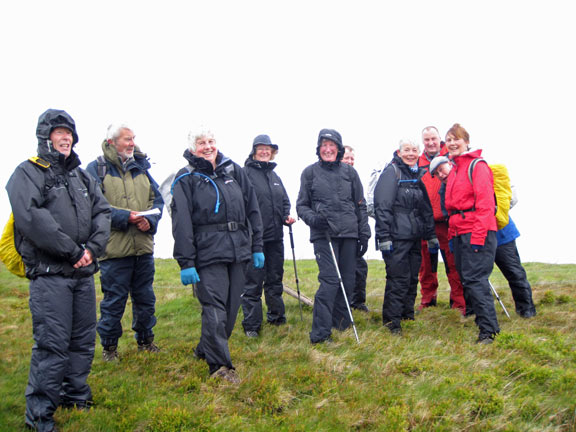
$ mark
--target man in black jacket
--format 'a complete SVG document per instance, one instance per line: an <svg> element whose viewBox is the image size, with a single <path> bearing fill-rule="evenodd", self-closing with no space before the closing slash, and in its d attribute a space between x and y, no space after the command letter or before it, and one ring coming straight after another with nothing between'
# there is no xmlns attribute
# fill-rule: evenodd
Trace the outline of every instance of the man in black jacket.
<svg viewBox="0 0 576 432"><path fill-rule="evenodd" d="M351 322L328 242L332 243L348 299L353 289L355 277L356 257L364 255L367 249L370 231L367 219L366 204L360 179L354 168L341 162L344 152L341 135L337 131L330 129L322 129L319 134L316 151L319 160L305 169L301 176L301 185L297 202L297 214L310 228L310 240L313 244L319 271L320 286L315 296L312 328L310 339L312 343L321 343L330 339L332 327L342 331L350 326Z"/></svg>
<svg viewBox="0 0 576 432"><path fill-rule="evenodd" d="M272 161L278 151L278 145L272 143L269 135L259 135L254 139L251 153L245 163L244 169L254 188L257 198L264 228L263 235L265 262L264 269L256 269L249 265L246 274L246 285L242 298L242 306L244 317L242 324L246 335L250 337L258 337L263 319L262 312L262 291L264 291L267 308L267 322L273 325L281 325L286 323L285 308L282 297L283 289L282 283L284 259L283 226L292 224L296 221L290 215L290 201L280 178L274 171L277 164Z"/></svg>
<svg viewBox="0 0 576 432"><path fill-rule="evenodd" d="M30 280L30 308L32 316L34 341L26 397L26 426L39 431L51 431L55 429L53 414L59 404L68 407L88 408L92 403L92 393L87 381L94 355L96 318L96 302L93 275L98 269L96 258L103 253L110 231L110 208L93 179L79 167L80 161L73 149L78 140L74 121L65 111L50 109L40 115L37 128L38 156L22 163L17 167L6 186L14 215L15 227L15 242L26 266L26 275Z"/></svg>

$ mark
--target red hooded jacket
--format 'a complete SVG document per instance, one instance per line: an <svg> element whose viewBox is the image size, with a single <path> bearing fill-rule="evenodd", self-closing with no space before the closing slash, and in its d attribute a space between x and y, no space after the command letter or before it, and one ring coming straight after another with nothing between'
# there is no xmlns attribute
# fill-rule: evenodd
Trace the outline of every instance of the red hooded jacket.
<svg viewBox="0 0 576 432"><path fill-rule="evenodd" d="M495 206L493 180L492 172L487 163L477 163L474 168L472 177L473 184L468 177L468 167L475 158L481 157L481 149L461 154L453 158L454 166L447 180L445 200L445 207L450 215L449 224L449 238L468 233L472 233L470 243L476 245L484 245L486 236L488 231L497 231L497 224L495 216Z"/></svg>
<svg viewBox="0 0 576 432"><path fill-rule="evenodd" d="M438 177L433 177L430 175L429 168L431 160L424 150L421 155L418 162L418 167L427 169L422 179L425 186L431 203L435 221L445 221L446 218L442 211L441 204L441 198L439 192L442 183L441 182ZM439 155L444 155L448 152L443 142L442 141Z"/></svg>

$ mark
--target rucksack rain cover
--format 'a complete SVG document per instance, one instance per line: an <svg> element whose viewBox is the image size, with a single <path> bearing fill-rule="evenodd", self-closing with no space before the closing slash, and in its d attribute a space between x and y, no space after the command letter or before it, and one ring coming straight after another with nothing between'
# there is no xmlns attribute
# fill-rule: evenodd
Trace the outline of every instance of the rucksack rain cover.
<svg viewBox="0 0 576 432"><path fill-rule="evenodd" d="M11 212L9 219L4 228L0 242L0 259L5 265L10 272L20 277L25 277L25 266L21 256L16 249L14 241L14 218Z"/></svg>

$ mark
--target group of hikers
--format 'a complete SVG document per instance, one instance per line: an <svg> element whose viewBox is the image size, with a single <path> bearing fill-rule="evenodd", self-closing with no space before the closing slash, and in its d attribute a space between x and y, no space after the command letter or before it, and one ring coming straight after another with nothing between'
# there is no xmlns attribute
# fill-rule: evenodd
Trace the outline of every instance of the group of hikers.
<svg viewBox="0 0 576 432"><path fill-rule="evenodd" d="M118 342L122 334L121 321L129 295L132 303L132 325L139 352L160 352L154 336L155 314L153 239L165 206L171 216L175 258L180 267L181 283L193 286L202 308L201 338L192 353L207 363L211 377L235 384L241 382L231 358L228 344L240 307L243 311L242 326L246 337L259 338L264 319L261 295L265 295L267 324L282 325L287 322L282 296L284 260L283 227L294 224L289 197L280 177L274 172L279 146L264 134L255 137L243 168L220 152L213 129L201 125L189 133L184 165L159 186L149 173L150 162L135 142L134 130L127 124L111 124L102 145L102 155L82 169L74 147L78 140L75 122L66 111L49 109L40 116L37 127L38 155L18 165L6 186L13 212L15 244L30 282L30 303L34 340L26 398L26 426L39 431L56 431L53 415L57 407L89 409L93 402L87 379L93 359L96 330L101 340L103 361L119 361ZM437 256L441 253L450 286L450 304L465 316L474 315L479 331L477 343L492 343L499 330L489 278L495 262L509 282L518 315L529 318L536 314L531 290L514 241L520 234L507 213L513 200L509 181L499 192L495 172L481 157L481 150L470 151L469 134L459 123L450 128L443 143L435 126L422 130L423 151L411 140L401 140L388 165L376 175L368 193L368 205L359 175L354 168L354 149L344 145L338 130L321 129L316 145L317 161L303 170L296 206L297 215L309 228L319 272L319 286L314 298L310 343L315 344L330 342L333 329L342 331L354 325L352 310L366 311L367 252L371 235L369 215L375 218L375 243L386 264L386 283L382 313L383 324L393 334L402 334L401 320L414 320L418 281L422 288L420 309L437 305ZM103 297L98 321L93 275L99 270Z"/></svg>

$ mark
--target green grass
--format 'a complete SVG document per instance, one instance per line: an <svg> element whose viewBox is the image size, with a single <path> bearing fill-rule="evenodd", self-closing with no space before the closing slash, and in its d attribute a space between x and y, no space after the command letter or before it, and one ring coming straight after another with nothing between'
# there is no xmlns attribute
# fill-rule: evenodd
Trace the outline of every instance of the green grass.
<svg viewBox="0 0 576 432"><path fill-rule="evenodd" d="M509 321L497 306L502 332L493 345L479 346L474 343L477 333L473 320L461 318L457 312L448 308L448 284L442 274L438 307L425 309L414 322L405 322L403 337L394 337L382 327L380 312L386 280L382 261L369 261L368 305L373 312L354 314L361 342L357 345L352 330L334 334L333 345L310 346L308 336L311 325L311 308L304 307L304 319L301 323L296 299L285 297L289 325L280 327L264 326L259 339L247 339L241 330L240 316L230 342L232 358L243 381L237 388L209 379L206 363L194 359L191 352L200 335L200 307L191 290L180 285L178 268L173 260L157 260L156 285L158 323L155 329L161 354L138 353L131 329L131 310L128 306L123 322L124 334L120 342L121 363L104 364L98 343L90 380L96 405L90 412L59 410L54 414L61 431L267 431L271 430L290 431L572 431L576 430L576 265L526 264L538 311L536 318L525 320L515 316L511 293L497 269L491 279L512 316ZM26 280L14 277L0 266L0 431L23 431L24 397L32 339ZM300 289L312 299L318 285L316 263L312 260L298 261ZM295 289L292 262L286 261L285 283Z"/></svg>

